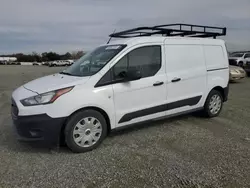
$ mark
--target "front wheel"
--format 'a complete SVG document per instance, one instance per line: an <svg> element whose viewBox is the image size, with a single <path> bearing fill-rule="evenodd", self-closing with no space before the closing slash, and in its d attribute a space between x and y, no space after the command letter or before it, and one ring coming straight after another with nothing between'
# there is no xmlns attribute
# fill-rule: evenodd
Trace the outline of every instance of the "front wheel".
<svg viewBox="0 0 250 188"><path fill-rule="evenodd" d="M83 110L85 111L80 111L73 115L69 120L66 125L64 133L65 135L65 140L68 147L74 152L79 153L89 151L95 149L103 141L107 134L107 124L105 119L101 113L97 111L93 110Z"/></svg>
<svg viewBox="0 0 250 188"><path fill-rule="evenodd" d="M222 109L223 104L223 100L222 96L220 92L216 90L212 90L209 94L206 100L204 107L204 115L207 117L211 117L209 118L215 117L219 115Z"/></svg>

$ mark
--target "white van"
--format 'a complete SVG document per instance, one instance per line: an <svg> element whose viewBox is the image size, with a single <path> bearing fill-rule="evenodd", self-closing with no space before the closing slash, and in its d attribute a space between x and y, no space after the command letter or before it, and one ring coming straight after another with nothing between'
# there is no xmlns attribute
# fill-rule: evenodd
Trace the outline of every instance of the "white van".
<svg viewBox="0 0 250 188"><path fill-rule="evenodd" d="M60 137L64 139L68 147L75 152L84 152L96 148L103 140L111 130L138 123L182 114L201 110L209 117L218 116L222 108L223 102L227 101L228 94L229 72L228 57L224 41L215 39L187 37L143 36L119 40L103 45L88 53L63 72L40 78L25 84L14 91L12 95L12 117L17 131L21 139L31 141L43 140L50 144L59 143Z"/></svg>

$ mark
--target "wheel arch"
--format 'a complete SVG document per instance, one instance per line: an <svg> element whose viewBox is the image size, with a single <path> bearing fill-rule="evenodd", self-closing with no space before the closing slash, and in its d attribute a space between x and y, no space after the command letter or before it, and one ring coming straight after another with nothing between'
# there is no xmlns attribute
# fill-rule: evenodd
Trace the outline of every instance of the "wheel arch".
<svg viewBox="0 0 250 188"><path fill-rule="evenodd" d="M108 132L109 134L111 131L111 125L110 118L106 112L104 112L106 111L98 107L94 106L87 106L89 107L84 107L77 110L70 114L65 121L62 127L61 126L60 135L60 143L64 142L64 130L66 126L67 122L70 118L71 117L75 114L80 111L91 109L91 110L95 110L102 114L103 115L105 119L107 124Z"/></svg>
<svg viewBox="0 0 250 188"><path fill-rule="evenodd" d="M215 86L217 87L212 88L209 93L214 90L216 90L220 92L223 98L223 101L226 101L227 96L226 95L225 90L226 89L220 86ZM208 95L209 95L209 94L208 93Z"/></svg>
<svg viewBox="0 0 250 188"><path fill-rule="evenodd" d="M244 63L241 59L238 63L239 66L243 66L244 64Z"/></svg>

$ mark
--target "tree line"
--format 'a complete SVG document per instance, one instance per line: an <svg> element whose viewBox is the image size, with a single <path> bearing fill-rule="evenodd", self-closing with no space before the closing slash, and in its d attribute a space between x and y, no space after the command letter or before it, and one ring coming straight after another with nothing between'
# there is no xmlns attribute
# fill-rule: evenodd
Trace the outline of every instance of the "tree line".
<svg viewBox="0 0 250 188"><path fill-rule="evenodd" d="M84 53L83 51L73 51L72 53L68 52L64 54L59 54L55 52L44 52L40 54L35 52L30 53L32 54L15 53L17 54L1 55L0 57L16 57L18 62L43 62L48 61L63 60L67 60L71 59L74 60L78 59L85 54Z"/></svg>

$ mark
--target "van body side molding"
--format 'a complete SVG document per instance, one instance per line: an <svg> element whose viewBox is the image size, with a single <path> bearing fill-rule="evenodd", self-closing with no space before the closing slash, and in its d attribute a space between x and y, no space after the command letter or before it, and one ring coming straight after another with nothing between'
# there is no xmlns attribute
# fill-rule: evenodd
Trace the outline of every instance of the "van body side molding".
<svg viewBox="0 0 250 188"><path fill-rule="evenodd" d="M145 116L157 113L182 107L187 106L192 106L198 104L202 96L198 96L194 97L178 101L170 103L157 106L133 112L126 114L120 119L118 123L122 123L127 122L131 120L136 118Z"/></svg>
<svg viewBox="0 0 250 188"><path fill-rule="evenodd" d="M207 72L214 71L222 70L229 69L228 67L226 67L222 68L212 69L207 70Z"/></svg>

